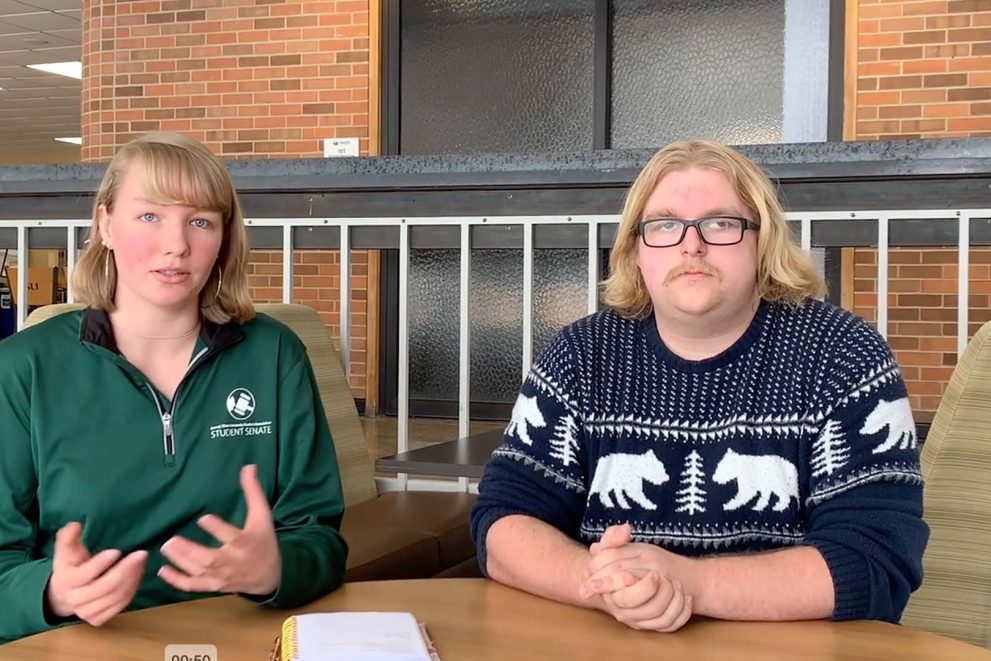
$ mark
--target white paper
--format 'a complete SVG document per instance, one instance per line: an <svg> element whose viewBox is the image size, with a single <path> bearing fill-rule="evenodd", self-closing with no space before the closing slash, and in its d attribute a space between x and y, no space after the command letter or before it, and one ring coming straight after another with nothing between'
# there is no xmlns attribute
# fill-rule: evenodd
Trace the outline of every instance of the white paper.
<svg viewBox="0 0 991 661"><path fill-rule="evenodd" d="M297 649L300 655L299 661L431 661L417 621L411 613L393 612L339 612L335 613L315 613L296 616Z"/></svg>

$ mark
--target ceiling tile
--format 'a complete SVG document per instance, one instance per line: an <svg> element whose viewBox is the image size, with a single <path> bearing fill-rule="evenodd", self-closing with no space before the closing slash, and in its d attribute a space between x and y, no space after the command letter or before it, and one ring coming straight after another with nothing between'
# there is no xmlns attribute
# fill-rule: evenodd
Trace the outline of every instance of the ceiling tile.
<svg viewBox="0 0 991 661"><path fill-rule="evenodd" d="M82 0L18 0L21 4L30 6L34 8L52 11L75 10L79 10L82 5Z"/></svg>
<svg viewBox="0 0 991 661"><path fill-rule="evenodd" d="M81 61L81 46L60 46L54 47L38 47L31 50L40 58L39 62L50 62Z"/></svg>
<svg viewBox="0 0 991 661"><path fill-rule="evenodd" d="M81 81L26 68L25 65L57 61L78 61L81 57L81 16L82 0L0 0L0 88L4 88L0 93L0 143L3 147L3 158L9 163L9 154L54 154L64 149L69 160L79 158L79 147L55 142L54 137L81 135Z"/></svg>
<svg viewBox="0 0 991 661"><path fill-rule="evenodd" d="M2 22L3 17L0 15L0 36L5 36L4 41L6 41L6 37L10 35L27 35L36 34L36 31L28 30L24 28L8 24ZM0 46L4 46L1 42Z"/></svg>
<svg viewBox="0 0 991 661"><path fill-rule="evenodd" d="M40 9L37 7L31 6L20 0L0 0L0 16L7 14L18 14L29 13Z"/></svg>
<svg viewBox="0 0 991 661"><path fill-rule="evenodd" d="M81 40L81 28L75 28L77 29L57 30L49 30L44 32L43 34L52 36L67 42L75 44L80 44Z"/></svg>
<svg viewBox="0 0 991 661"><path fill-rule="evenodd" d="M79 47L78 43L70 41L58 36L40 32L29 32L20 34L4 35L0 41L0 52L7 52L17 50L30 50L44 48L69 47Z"/></svg>
<svg viewBox="0 0 991 661"><path fill-rule="evenodd" d="M27 30L44 31L48 30L71 29L80 25L79 21L72 18L51 12L40 11L32 13L7 15L3 16L2 21L7 24L20 27Z"/></svg>

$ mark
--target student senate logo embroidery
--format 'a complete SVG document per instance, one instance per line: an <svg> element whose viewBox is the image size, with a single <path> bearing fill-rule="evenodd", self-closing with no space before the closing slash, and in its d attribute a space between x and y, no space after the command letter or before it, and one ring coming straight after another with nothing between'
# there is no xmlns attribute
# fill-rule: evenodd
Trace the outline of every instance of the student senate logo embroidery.
<svg viewBox="0 0 991 661"><path fill-rule="evenodd" d="M226 404L227 410L231 417L238 421L242 421L250 418L255 409L255 399L252 393L246 389L242 388L237 388L230 393L226 400Z"/></svg>
<svg viewBox="0 0 991 661"><path fill-rule="evenodd" d="M262 436L269 436L273 434L272 420L250 420L256 411L258 403L252 392L245 388L238 387L231 391L224 401L224 405L227 413L233 421L222 424L214 425L209 428L211 439Z"/></svg>

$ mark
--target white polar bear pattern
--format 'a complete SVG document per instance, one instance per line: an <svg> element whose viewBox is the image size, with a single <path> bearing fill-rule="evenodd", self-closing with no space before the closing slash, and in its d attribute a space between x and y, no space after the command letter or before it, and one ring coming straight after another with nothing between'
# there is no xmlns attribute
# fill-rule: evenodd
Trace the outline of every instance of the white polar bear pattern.
<svg viewBox="0 0 991 661"><path fill-rule="evenodd" d="M766 509L773 494L778 499L772 510L781 513L788 509L792 498L798 503L798 475L795 466L789 461L777 455L742 455L728 448L726 453L718 464L712 478L717 484L726 484L732 480L736 480L738 490L736 495L722 507L726 512L738 509L760 495L752 510L761 511Z"/></svg>
<svg viewBox="0 0 991 661"><path fill-rule="evenodd" d="M604 456L598 460L588 496L598 495L600 501L604 507L612 508L616 506L608 493L613 492L617 504L622 510L630 509L629 498L646 510L657 510L657 505L647 498L643 491L644 481L659 486L668 481L669 477L663 464L650 449L641 454L632 454L616 453Z"/></svg>
<svg viewBox="0 0 991 661"><path fill-rule="evenodd" d="M915 425L908 398L901 398L890 402L880 398L876 407L867 417L859 433L870 435L878 433L887 427L887 436L885 440L874 448L872 453L877 454L890 450L896 447L902 450L915 449L917 446Z"/></svg>
<svg viewBox="0 0 991 661"><path fill-rule="evenodd" d="M546 421L538 406L536 397L527 397L520 393L512 411L511 419L506 431L507 435L516 434L522 442L528 445L532 445L533 441L529 434L528 425L538 429L546 426Z"/></svg>

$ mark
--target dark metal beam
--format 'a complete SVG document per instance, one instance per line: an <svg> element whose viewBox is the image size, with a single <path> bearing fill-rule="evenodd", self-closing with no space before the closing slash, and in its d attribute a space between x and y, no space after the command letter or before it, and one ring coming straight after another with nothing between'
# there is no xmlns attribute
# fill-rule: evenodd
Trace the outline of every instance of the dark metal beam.
<svg viewBox="0 0 991 661"><path fill-rule="evenodd" d="M827 141L839 141L843 140L845 55L845 0L830 0L829 25L827 110ZM856 71L851 73L856 76Z"/></svg>
<svg viewBox="0 0 991 661"><path fill-rule="evenodd" d="M650 149L571 152L426 156L392 156L366 158L229 161L226 165L240 193L326 193L440 190L444 191L552 188L627 188L654 151ZM972 138L968 139L914 140L884 142L843 142L740 146L739 150L767 170L772 177L786 183L814 182L840 184L852 181L991 176L991 139ZM67 165L0 167L0 196L79 195L89 197L97 187L105 166L100 164L75 164Z"/></svg>
<svg viewBox="0 0 991 661"><path fill-rule="evenodd" d="M593 104L593 141L592 148L598 150L609 149L611 144L612 58L612 35L611 22L612 4L611 0L595 0L594 19Z"/></svg>

